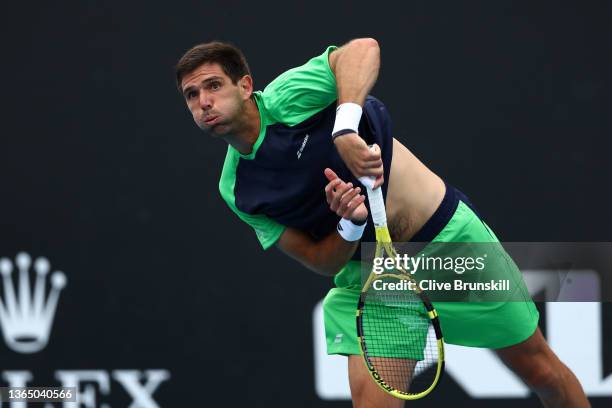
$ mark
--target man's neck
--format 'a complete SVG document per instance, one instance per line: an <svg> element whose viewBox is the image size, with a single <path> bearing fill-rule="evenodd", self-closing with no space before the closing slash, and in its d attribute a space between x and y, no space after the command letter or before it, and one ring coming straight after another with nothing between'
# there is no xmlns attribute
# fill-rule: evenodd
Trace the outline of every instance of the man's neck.
<svg viewBox="0 0 612 408"><path fill-rule="evenodd" d="M254 97L251 97L245 105L245 110L243 114L243 119L239 129L238 128L236 134L224 136L223 139L242 154L245 155L249 154L253 151L253 147L258 138L260 132L261 126L260 114Z"/></svg>

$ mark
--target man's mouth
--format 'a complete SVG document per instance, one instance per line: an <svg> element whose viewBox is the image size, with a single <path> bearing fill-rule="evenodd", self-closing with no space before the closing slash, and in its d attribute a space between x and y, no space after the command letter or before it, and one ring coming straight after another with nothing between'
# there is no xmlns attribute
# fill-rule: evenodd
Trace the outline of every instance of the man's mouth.
<svg viewBox="0 0 612 408"><path fill-rule="evenodd" d="M215 116L208 118L204 120L205 125L209 126L213 126L214 125L219 121L220 117L221 116Z"/></svg>

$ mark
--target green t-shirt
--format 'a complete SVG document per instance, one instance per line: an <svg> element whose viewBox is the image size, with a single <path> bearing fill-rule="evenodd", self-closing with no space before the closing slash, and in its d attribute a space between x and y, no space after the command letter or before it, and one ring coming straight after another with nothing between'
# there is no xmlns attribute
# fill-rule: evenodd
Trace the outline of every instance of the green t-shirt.
<svg viewBox="0 0 612 408"><path fill-rule="evenodd" d="M263 90L254 93L254 99L260 112L261 126L259 135L250 154L242 155L230 145L228 148L219 185L221 195L228 205L240 218L254 229L263 249L271 247L279 238L286 226L278 220L287 219L287 216L279 216L274 219L267 213L274 213L273 208L275 202L281 204L288 199L279 192L279 179L291 176L288 172L293 172L290 165L284 166L283 161L287 161L310 141L309 149L313 150L315 135L307 134L306 142L298 137L302 129L298 126L330 106L337 98L335 77L329 65L329 54L337 48L331 45L322 54L311 59L303 65L286 71L275 79ZM272 176L277 181L276 185L270 185L269 181ZM271 167L275 167L277 171L270 171ZM295 147L291 142L298 142Z"/></svg>

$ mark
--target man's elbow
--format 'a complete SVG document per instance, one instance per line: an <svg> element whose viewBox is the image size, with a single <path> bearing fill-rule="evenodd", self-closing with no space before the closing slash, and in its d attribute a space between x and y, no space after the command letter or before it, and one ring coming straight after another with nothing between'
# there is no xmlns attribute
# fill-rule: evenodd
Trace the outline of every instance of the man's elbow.
<svg viewBox="0 0 612 408"><path fill-rule="evenodd" d="M334 52L330 54L329 61L331 70L335 73L337 72L337 61L340 59L344 59L344 56L352 56L360 60L367 59L369 55L378 60L380 59L380 51L378 42L373 38L358 38L350 41Z"/></svg>
<svg viewBox="0 0 612 408"><path fill-rule="evenodd" d="M336 265L320 256L320 253L314 252L309 258L307 262L303 262L305 266L314 272L320 275L328 277L333 277L342 269L343 265Z"/></svg>
<svg viewBox="0 0 612 408"><path fill-rule="evenodd" d="M365 37L367 38L360 38L352 40L351 40L349 44L350 44L357 47L367 49L374 49L378 50L379 49L379 45L377 40L373 38L369 37Z"/></svg>
<svg viewBox="0 0 612 408"><path fill-rule="evenodd" d="M378 42L373 38L359 38L350 41L345 47L346 54L351 54L362 59L374 58L378 59L380 56L380 50Z"/></svg>
<svg viewBox="0 0 612 408"><path fill-rule="evenodd" d="M301 231L287 227L275 245L282 252L300 263L307 268L318 274L329 277L334 276L340 271L346 262L342 257L338 257L338 241L333 241L342 239L338 237L334 237L335 233L329 237L331 240L315 242L309 235Z"/></svg>

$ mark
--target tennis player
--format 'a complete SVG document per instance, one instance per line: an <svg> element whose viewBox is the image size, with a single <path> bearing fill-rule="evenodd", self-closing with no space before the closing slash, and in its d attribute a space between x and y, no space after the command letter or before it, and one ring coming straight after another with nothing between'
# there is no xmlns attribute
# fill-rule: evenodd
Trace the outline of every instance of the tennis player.
<svg viewBox="0 0 612 408"><path fill-rule="evenodd" d="M249 67L241 51L230 44L215 42L197 45L183 55L176 66L176 81L196 124L207 133L229 143L219 186L221 195L236 215L252 227L264 249L274 246L312 270L333 277L336 286L323 301L328 353L348 356L349 379L354 407L402 407L404 402L386 394L372 381L360 356L355 327L355 313L360 286L359 240L375 242L372 224L367 222L368 209L358 176L374 176L386 199L389 226L393 241L485 242L498 240L481 219L466 196L439 178L392 136L389 115L383 103L368 94L377 79L380 61L379 46L374 39L354 39L340 48L331 46L301 66L284 72L261 91L254 92ZM466 346L490 348L535 392L546 407L589 407L588 402L578 380L550 349L538 328L538 312L525 289L524 301L491 305L484 302L436 304L446 342Z"/></svg>

